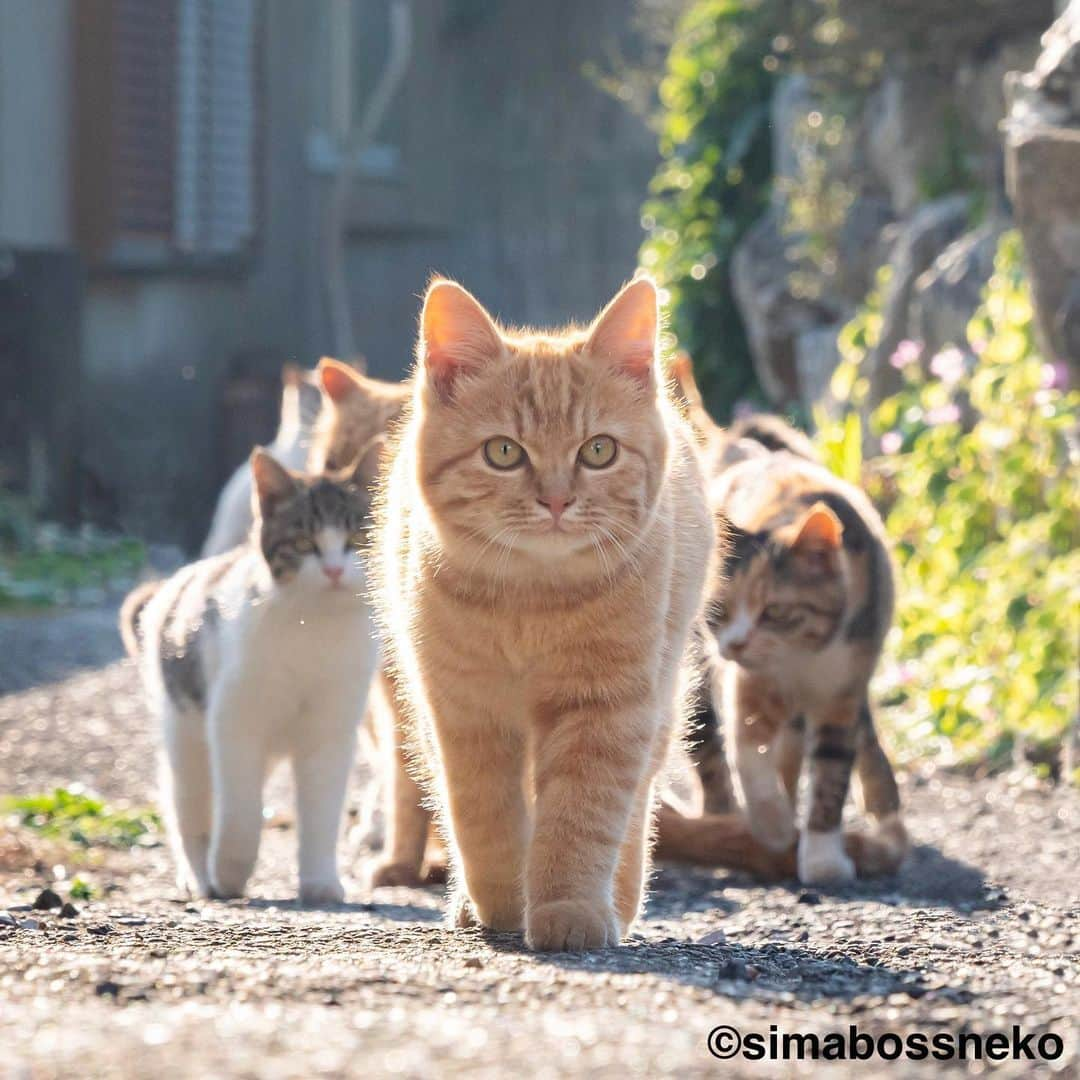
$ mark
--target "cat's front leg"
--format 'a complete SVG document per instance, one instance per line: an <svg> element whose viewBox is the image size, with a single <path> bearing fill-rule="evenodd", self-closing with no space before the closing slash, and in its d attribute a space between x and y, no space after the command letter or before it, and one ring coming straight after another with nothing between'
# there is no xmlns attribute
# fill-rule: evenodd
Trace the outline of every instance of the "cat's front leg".
<svg viewBox="0 0 1080 1080"><path fill-rule="evenodd" d="M614 880L621 849L628 835L636 797L640 795L658 725L659 709L652 705L621 709L600 701L593 695L570 697L559 695L537 709L534 774L536 796L535 827L528 858L526 940L530 948L543 951L577 951L618 944L622 932L614 901ZM637 852L622 891L634 894L633 881L644 868L644 857Z"/></svg>
<svg viewBox="0 0 1080 1080"><path fill-rule="evenodd" d="M521 930L524 916L522 870L529 831L529 820L523 792L524 742L519 732L493 720L479 704L469 708L463 703L446 703L437 711L436 724L453 861L456 893L451 900L449 915L456 926L480 925L499 931Z"/></svg>
<svg viewBox="0 0 1080 1080"><path fill-rule="evenodd" d="M800 837L798 851L798 870L800 881L811 884L842 883L855 879L855 866L845 851L842 827L843 808L847 797L855 754L859 701L843 698L832 706L810 715L809 744L809 809L806 828Z"/></svg>
<svg viewBox="0 0 1080 1080"><path fill-rule="evenodd" d="M778 695L742 669L735 667L730 675L733 680L729 733L734 752L734 759L746 809L747 820L752 834L764 845L779 853L790 849L796 838L794 804L783 781L778 754L778 737L788 723L788 711Z"/></svg>
<svg viewBox="0 0 1080 1080"><path fill-rule="evenodd" d="M213 802L212 829L209 863L210 886L214 896L223 899L243 896L258 855L262 823L262 791L267 765L267 752L264 733L268 703L253 692L248 680L237 680L219 687L212 696L208 716Z"/></svg>
<svg viewBox="0 0 1080 1080"><path fill-rule="evenodd" d="M337 848L348 779L356 752L357 726L363 701L346 697L341 702L319 703L307 717L293 752L292 764L296 788L298 819L299 894L302 904L342 903L346 895L338 873Z"/></svg>

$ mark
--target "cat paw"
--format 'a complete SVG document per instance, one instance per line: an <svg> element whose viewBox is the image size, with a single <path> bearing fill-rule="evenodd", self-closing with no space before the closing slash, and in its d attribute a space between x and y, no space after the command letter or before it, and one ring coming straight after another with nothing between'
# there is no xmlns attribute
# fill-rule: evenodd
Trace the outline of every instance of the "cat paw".
<svg viewBox="0 0 1080 1080"><path fill-rule="evenodd" d="M369 880L371 888L394 887L417 887L424 883L418 868L414 864L382 860L375 863L371 871Z"/></svg>
<svg viewBox="0 0 1080 1080"><path fill-rule="evenodd" d="M211 859L210 876L209 884L211 897L220 900L236 899L244 896L248 879L252 868L252 861L245 859L233 859L221 856Z"/></svg>
<svg viewBox="0 0 1080 1080"><path fill-rule="evenodd" d="M855 864L845 852L843 835L840 830L822 833L807 830L800 838L797 859L798 878L805 884L819 885L848 883L856 879Z"/></svg>
<svg viewBox="0 0 1080 1080"><path fill-rule="evenodd" d="M459 929L469 929L479 925L470 899L462 892L456 892L450 898L447 911L447 922L449 926Z"/></svg>
<svg viewBox="0 0 1080 1080"><path fill-rule="evenodd" d="M505 900L499 903L480 905L461 890L451 897L448 908L448 923L455 928L481 927L496 932L511 932L520 931L522 927L522 918L520 906L516 899Z"/></svg>
<svg viewBox="0 0 1080 1080"><path fill-rule="evenodd" d="M526 941L528 948L535 951L576 952L618 945L620 938L619 925L614 911L608 905L576 900L560 900L543 904L530 911L527 918Z"/></svg>
<svg viewBox="0 0 1080 1080"><path fill-rule="evenodd" d="M300 903L307 905L326 905L343 903L345 898L345 890L340 880L335 877L330 879L305 881L301 883L299 893Z"/></svg>
<svg viewBox="0 0 1080 1080"><path fill-rule="evenodd" d="M788 800L781 798L765 800L756 800L748 806L747 817L752 834L765 846L775 851L786 851L796 842L797 833L792 806Z"/></svg>
<svg viewBox="0 0 1080 1080"><path fill-rule="evenodd" d="M432 861L424 865L422 873L422 883L425 885L446 885L449 879L449 869L446 861Z"/></svg>

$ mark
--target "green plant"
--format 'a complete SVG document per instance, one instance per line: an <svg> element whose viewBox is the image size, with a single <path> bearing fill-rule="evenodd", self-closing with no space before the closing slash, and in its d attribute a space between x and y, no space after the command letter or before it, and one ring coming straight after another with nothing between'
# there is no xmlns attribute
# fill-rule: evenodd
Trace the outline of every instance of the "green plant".
<svg viewBox="0 0 1080 1080"><path fill-rule="evenodd" d="M926 359L915 342L903 342L891 360L903 375L903 390L883 402L869 419L869 431L881 449L861 465L865 483L886 514L900 573L896 624L879 684L893 729L910 755L939 754L947 760L1004 764L1020 756L1056 765L1069 725L1076 718L1080 631L1080 470L1071 446L1080 413L1080 394L1068 390L1066 373L1039 356L1018 236L1004 236L983 305L967 330L972 351L952 347ZM859 469L865 434L849 425L866 388L859 362L875 339L874 301L845 333L843 360L833 379L834 395L849 407L847 415L822 423L822 443L830 465L847 475Z"/></svg>
<svg viewBox="0 0 1080 1080"><path fill-rule="evenodd" d="M739 397L755 394L756 383L746 338L733 296L730 264L736 245L768 206L772 163L769 126L769 101L780 64L788 0L699 0L688 8L677 26L660 89L659 145L663 161L652 181L641 219L646 235L640 257L642 265L654 272L667 292L673 319L671 331L694 357L696 371L705 393L724 414Z"/></svg>
<svg viewBox="0 0 1080 1080"><path fill-rule="evenodd" d="M161 829L161 822L157 812L147 808L115 808L98 799L77 790L57 788L50 793L27 796L14 796L0 799L0 812L13 815L21 826L33 829L41 835L86 847L99 846L122 848L156 843Z"/></svg>
<svg viewBox="0 0 1080 1080"><path fill-rule="evenodd" d="M124 587L134 579L145 559L145 548L139 541L105 534L89 527L71 531L49 523L35 521L26 500L0 490L0 609L21 606L40 607L61 603L100 602L110 588Z"/></svg>
<svg viewBox="0 0 1080 1080"><path fill-rule="evenodd" d="M81 877L75 877L72 881L69 890L70 899L88 901L96 897L97 891L93 885L85 879Z"/></svg>

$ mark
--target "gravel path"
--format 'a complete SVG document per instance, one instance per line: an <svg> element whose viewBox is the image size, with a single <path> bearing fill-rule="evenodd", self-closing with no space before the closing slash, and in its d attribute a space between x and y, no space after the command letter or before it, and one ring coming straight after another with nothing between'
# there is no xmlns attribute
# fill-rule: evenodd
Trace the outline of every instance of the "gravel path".
<svg viewBox="0 0 1080 1080"><path fill-rule="evenodd" d="M827 894L786 886L764 888L726 873L663 868L656 879L648 914L627 946L584 956L532 956L512 937L442 929L439 890L390 890L366 897L354 879L348 906L305 910L292 903L294 834L288 829L269 829L249 902L187 902L176 894L164 848L137 848L82 871L109 891L72 919L22 910L52 878L50 852L38 870L0 872L0 913L9 908L16 925L0 922L0 1075L153 1077L498 1076L810 1075L825 1065L711 1058L705 1037L718 1024L758 1033L846 1033L852 1023L867 1035L951 1032L1054 1032L1065 1044L1053 1070L1077 1076L1080 1004L1080 796L1014 780L973 781L939 776L907 779L904 793L916 849L899 878ZM58 783L82 783L112 799L151 800L155 765L152 732L130 663L120 660L111 611L47 618L0 620L0 792L36 792ZM926 1076L925 1063L871 1061L827 1066L830 1075ZM1024 1060L996 1066L1001 1075L1029 1074L1034 1066ZM955 1066L980 1073L986 1061Z"/></svg>

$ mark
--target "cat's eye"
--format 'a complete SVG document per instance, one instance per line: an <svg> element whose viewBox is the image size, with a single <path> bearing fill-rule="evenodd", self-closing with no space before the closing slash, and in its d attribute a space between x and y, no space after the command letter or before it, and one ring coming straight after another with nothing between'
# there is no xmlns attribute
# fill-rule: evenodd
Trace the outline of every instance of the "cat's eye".
<svg viewBox="0 0 1080 1080"><path fill-rule="evenodd" d="M786 605L778 604L769 604L764 608L763 617L766 621L773 622L782 621L787 617L789 610Z"/></svg>
<svg viewBox="0 0 1080 1080"><path fill-rule="evenodd" d="M497 470L512 470L526 461L526 452L517 442L507 437L499 436L487 440L483 445L483 454L487 463Z"/></svg>
<svg viewBox="0 0 1080 1080"><path fill-rule="evenodd" d="M579 449L578 457L582 464L594 469L602 469L612 465L617 455L618 445L615 439L607 435L598 435L590 438Z"/></svg>
<svg viewBox="0 0 1080 1080"><path fill-rule="evenodd" d="M294 544L294 548L297 553L301 555L305 555L314 553L316 549L316 545L311 539L301 537L296 540Z"/></svg>

